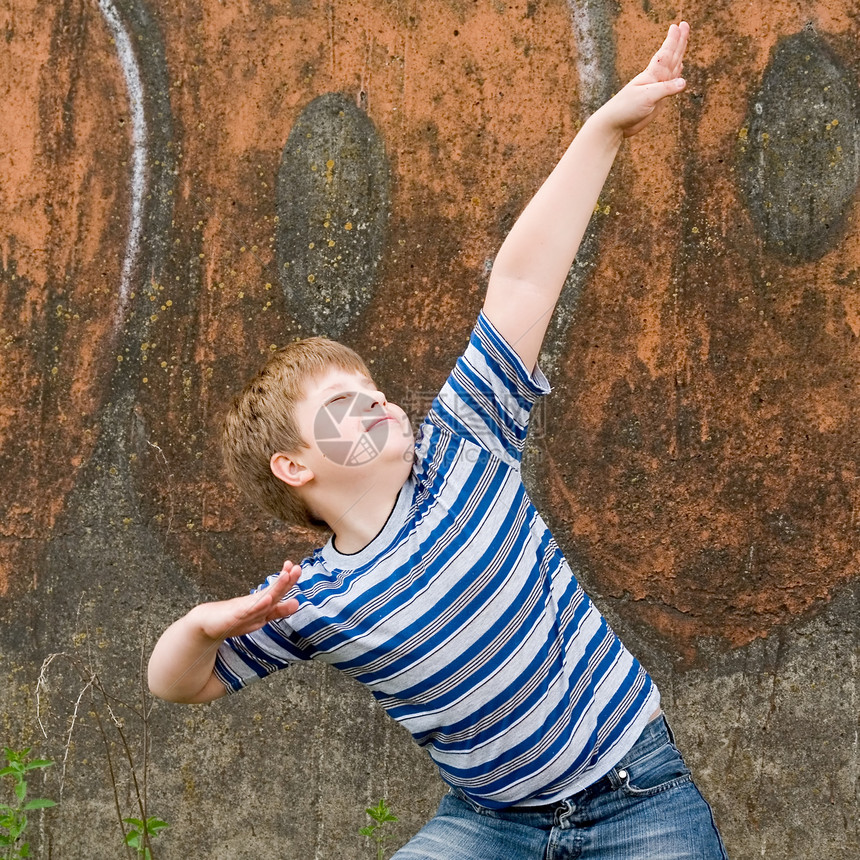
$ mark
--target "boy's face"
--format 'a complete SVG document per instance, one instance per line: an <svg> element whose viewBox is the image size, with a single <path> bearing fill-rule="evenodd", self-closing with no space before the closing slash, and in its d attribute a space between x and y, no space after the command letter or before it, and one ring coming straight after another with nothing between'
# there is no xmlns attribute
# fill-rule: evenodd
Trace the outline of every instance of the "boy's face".
<svg viewBox="0 0 860 860"><path fill-rule="evenodd" d="M298 453L298 458L319 477L330 475L341 481L359 480L371 469L378 477L383 469L401 483L407 479L413 460L414 437L408 416L400 407L388 402L373 380L360 373L334 368L307 384L305 396L296 406L295 419L308 448Z"/></svg>

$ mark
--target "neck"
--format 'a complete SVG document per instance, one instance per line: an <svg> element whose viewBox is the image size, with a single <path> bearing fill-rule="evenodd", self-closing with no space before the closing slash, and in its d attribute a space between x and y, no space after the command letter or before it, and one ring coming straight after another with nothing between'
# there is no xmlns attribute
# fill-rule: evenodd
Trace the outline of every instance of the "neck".
<svg viewBox="0 0 860 860"><path fill-rule="evenodd" d="M378 535L395 506L402 483L392 486L382 486L378 483L372 483L366 486L343 486L333 495L327 492L325 500L313 505L315 512L327 522L333 532L336 549L341 553L350 554L360 551Z"/></svg>

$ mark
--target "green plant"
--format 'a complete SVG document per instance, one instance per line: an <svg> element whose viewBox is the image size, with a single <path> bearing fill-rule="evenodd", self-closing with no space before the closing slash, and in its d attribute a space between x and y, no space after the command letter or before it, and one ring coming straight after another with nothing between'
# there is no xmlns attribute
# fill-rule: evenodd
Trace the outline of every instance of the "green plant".
<svg viewBox="0 0 860 860"><path fill-rule="evenodd" d="M82 686L77 693L66 733L60 780L60 800L62 796L67 760L72 743L72 736L79 721L79 709L89 693L89 715L93 720L104 749L109 779L113 792L114 808L123 841L124 853L129 858L133 850L140 859L153 860L152 838L169 825L162 820L148 815L148 778L149 772L151 699L146 691L144 665L144 635L142 639L139 670L140 704L136 706L117 697L111 692L93 667L95 661L90 653L87 657L61 652L51 654L43 661L36 693L37 719L46 738L48 734L42 722L43 694L49 690L48 677L49 669L55 661L62 661L71 666L81 678ZM139 817L123 818L120 796L125 785L132 790L134 811ZM120 755L115 752L115 743L119 745ZM88 633L81 638L89 642Z"/></svg>
<svg viewBox="0 0 860 860"><path fill-rule="evenodd" d="M125 844L133 848L146 860L152 860L152 853L147 843L161 831L169 826L165 821L155 817L150 817L144 820L136 818L124 818L123 822L131 825L131 829L125 836Z"/></svg>
<svg viewBox="0 0 860 860"><path fill-rule="evenodd" d="M7 832L0 832L0 847L3 851L2 858L25 858L29 856L29 844L22 840L28 823L26 812L55 806L55 801L42 798L26 800L27 788L27 772L48 767L54 763L50 760L44 759L28 760L30 747L17 752L9 748L3 748L8 765L0 770L0 776L13 778L14 805L0 803L0 827Z"/></svg>
<svg viewBox="0 0 860 860"><path fill-rule="evenodd" d="M372 819L372 823L359 829L360 834L369 838L375 844L377 860L383 860L384 854L384 843L390 839L391 835L388 831L387 824L399 821L396 816L392 814L384 799L380 799L377 805L366 809L366 813Z"/></svg>

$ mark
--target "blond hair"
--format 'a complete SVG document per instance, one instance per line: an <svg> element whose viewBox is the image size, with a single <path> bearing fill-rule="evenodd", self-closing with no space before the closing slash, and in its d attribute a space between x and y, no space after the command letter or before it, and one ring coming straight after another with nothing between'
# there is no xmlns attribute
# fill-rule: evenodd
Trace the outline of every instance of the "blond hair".
<svg viewBox="0 0 860 860"><path fill-rule="evenodd" d="M319 527L327 525L314 516L298 493L272 473L269 462L276 452L293 453L309 447L295 421L295 407L306 395L306 384L334 368L371 376L361 357L348 347L323 337L312 337L289 344L276 351L235 399L223 421L222 450L227 471L236 486L269 514L290 524Z"/></svg>

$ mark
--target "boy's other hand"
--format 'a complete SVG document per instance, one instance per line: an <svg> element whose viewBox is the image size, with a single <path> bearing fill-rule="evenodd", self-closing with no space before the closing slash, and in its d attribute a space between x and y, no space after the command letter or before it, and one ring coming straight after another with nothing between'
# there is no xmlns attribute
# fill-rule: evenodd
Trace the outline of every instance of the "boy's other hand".
<svg viewBox="0 0 860 860"><path fill-rule="evenodd" d="M690 30L688 23L682 21L679 25L672 24L662 45L652 58L647 67L595 113L594 118L599 118L627 137L634 135L651 122L656 115L663 100L684 90L686 83L681 76L683 61Z"/></svg>
<svg viewBox="0 0 860 860"><path fill-rule="evenodd" d="M287 593L297 582L301 573L301 566L285 560L281 573L269 586L251 594L227 600L202 604L192 610L201 631L204 635L216 641L253 632L273 620L291 615L300 607L296 598L283 599Z"/></svg>

